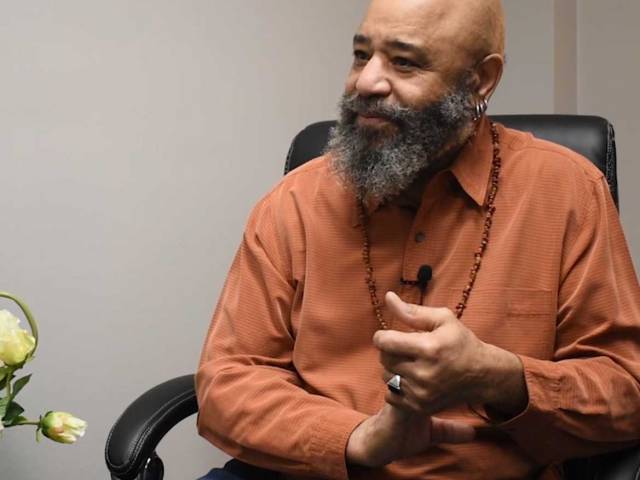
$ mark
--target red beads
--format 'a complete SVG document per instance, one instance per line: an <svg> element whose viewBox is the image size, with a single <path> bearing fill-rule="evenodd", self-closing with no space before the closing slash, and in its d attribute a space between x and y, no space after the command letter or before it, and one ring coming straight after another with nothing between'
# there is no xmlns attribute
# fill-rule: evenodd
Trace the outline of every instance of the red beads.
<svg viewBox="0 0 640 480"><path fill-rule="evenodd" d="M469 275L469 281L463 290L461 300L456 307L456 317L460 320L465 310L482 263L483 256L489 244L490 231L493 224L493 217L496 211L495 200L498 191L501 166L499 133L495 124L491 122L491 131L493 143L493 157L489 192L487 198L486 213L480 245L474 253L474 262ZM358 205L361 229L363 233L363 248L362 255L366 273L365 280L367 284L374 313L382 329L387 330L389 326L383 317L379 300L377 296L377 292L370 255L370 242L367 227L367 218L363 203L359 200Z"/></svg>

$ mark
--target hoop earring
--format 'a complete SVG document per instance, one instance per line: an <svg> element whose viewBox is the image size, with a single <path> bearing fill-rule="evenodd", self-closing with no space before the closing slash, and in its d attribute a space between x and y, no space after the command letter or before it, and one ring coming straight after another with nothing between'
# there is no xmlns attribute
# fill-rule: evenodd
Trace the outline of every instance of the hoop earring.
<svg viewBox="0 0 640 480"><path fill-rule="evenodd" d="M480 119L487 110L488 108L488 102L486 98L481 101L477 103L476 104L474 108L474 115L473 120L476 121L480 120Z"/></svg>

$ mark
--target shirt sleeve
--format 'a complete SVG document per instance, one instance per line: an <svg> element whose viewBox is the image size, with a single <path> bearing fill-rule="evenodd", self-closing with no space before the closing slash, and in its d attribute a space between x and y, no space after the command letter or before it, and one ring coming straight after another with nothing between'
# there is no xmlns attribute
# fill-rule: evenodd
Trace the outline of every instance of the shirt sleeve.
<svg viewBox="0 0 640 480"><path fill-rule="evenodd" d="M287 232L275 218L272 194L261 201L252 212L211 322L196 376L196 388L199 410L197 425L199 434L231 456L254 465L286 473L340 479L348 479L345 457L346 445L351 433L367 416L344 406L331 399L306 392L293 364L294 338L290 322L292 303L298 286L293 279L290 256L285 243L287 235L294 236L296 232Z"/></svg>
<svg viewBox="0 0 640 480"><path fill-rule="evenodd" d="M605 180L590 181L591 187L583 203L581 219L574 227L569 226L565 240L559 295L555 354L553 362L521 356L529 399L526 411L499 426L540 463L546 464L605 452L636 443L640 437L640 289L616 210Z"/></svg>

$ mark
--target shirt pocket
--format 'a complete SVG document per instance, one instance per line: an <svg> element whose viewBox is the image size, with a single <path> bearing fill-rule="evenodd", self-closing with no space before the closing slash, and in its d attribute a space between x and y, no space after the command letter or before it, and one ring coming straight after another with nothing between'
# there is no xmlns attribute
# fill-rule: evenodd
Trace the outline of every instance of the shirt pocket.
<svg viewBox="0 0 640 480"><path fill-rule="evenodd" d="M556 299L552 290L524 288L506 288L502 289L474 289L462 318L463 323L469 328L483 341L515 353L542 359L552 359L554 350L556 331ZM459 300L460 292L451 291L450 303L454 308Z"/></svg>

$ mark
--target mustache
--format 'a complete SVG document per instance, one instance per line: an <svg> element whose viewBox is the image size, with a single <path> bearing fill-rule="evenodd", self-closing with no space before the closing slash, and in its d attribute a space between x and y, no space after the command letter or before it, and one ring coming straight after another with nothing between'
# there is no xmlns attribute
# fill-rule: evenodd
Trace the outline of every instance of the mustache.
<svg viewBox="0 0 640 480"><path fill-rule="evenodd" d="M391 105L385 102L385 99L378 97L362 97L357 94L343 96L341 104L341 109L350 123L355 122L356 117L359 115L379 117L397 124L405 124L408 118L416 113L411 109L396 105Z"/></svg>

